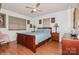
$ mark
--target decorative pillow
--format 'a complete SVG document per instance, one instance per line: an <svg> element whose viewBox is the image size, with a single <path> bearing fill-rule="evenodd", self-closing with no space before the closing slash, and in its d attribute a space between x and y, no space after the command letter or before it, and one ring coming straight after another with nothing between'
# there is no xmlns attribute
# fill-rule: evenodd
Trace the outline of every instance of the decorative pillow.
<svg viewBox="0 0 79 59"><path fill-rule="evenodd" d="M44 32L44 29L37 29L37 32Z"/></svg>
<svg viewBox="0 0 79 59"><path fill-rule="evenodd" d="M0 34L0 39L2 39L8 36L4 34Z"/></svg>
<svg viewBox="0 0 79 59"><path fill-rule="evenodd" d="M50 29L44 29L44 32L49 33L50 33Z"/></svg>

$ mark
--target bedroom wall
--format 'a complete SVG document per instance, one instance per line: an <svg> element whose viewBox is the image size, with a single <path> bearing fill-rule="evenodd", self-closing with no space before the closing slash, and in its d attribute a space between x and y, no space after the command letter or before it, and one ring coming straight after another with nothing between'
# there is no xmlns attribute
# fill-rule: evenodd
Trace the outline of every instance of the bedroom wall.
<svg viewBox="0 0 79 59"><path fill-rule="evenodd" d="M33 27L32 29L28 27L30 27L27 23L26 26L26 30L22 31L9 31L8 28L8 16L12 16L26 19L26 20L30 20L32 24L35 24L37 28L38 27L42 27L43 25L38 23L39 21L38 22L39 19L48 18L55 17L55 22L58 23L59 26L58 31L60 34L60 42L61 40L61 39L64 33L72 32L71 31L73 22L72 24L72 13L73 9L70 9L57 12L53 13L48 13L50 14L43 15L36 17L33 18L28 16L22 15L20 14L9 10L1 9L0 13L6 14L6 28L0 28L0 32L1 31L4 33L8 34L10 38L11 42L12 41L16 40L16 33L19 32L28 32L33 30ZM52 32L54 32L55 31L53 25L54 27L54 23L50 23L50 25L52 28Z"/></svg>
<svg viewBox="0 0 79 59"><path fill-rule="evenodd" d="M21 14L8 10L2 9L1 8L0 13L5 14L6 14L6 28L0 28L0 31L6 34L8 34L9 37L11 41L17 40L16 39L16 33L19 32L27 32L32 31L32 30L28 24L26 24L26 30L13 31L9 31L8 28L8 16L12 16L25 19L28 20L32 21L30 22L33 23L32 18L28 16L22 15Z"/></svg>
<svg viewBox="0 0 79 59"><path fill-rule="evenodd" d="M60 42L61 40L61 39L64 33L68 33L71 32L72 26L72 10L74 9L67 9L69 10L58 11L60 12L51 13L44 15L43 15L33 18L35 21L36 28L37 27L42 27L43 25L42 23L41 26L38 22L40 21L38 21L39 19L48 18L55 17L55 22L58 23L59 26L58 31L60 34ZM53 25L54 27L54 23L51 23L50 21L50 25L52 28L52 32L54 32L55 31Z"/></svg>

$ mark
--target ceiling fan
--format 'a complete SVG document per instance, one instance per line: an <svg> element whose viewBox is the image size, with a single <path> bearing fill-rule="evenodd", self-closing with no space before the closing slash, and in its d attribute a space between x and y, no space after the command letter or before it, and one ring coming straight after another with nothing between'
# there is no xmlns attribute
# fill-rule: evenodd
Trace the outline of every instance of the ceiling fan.
<svg viewBox="0 0 79 59"><path fill-rule="evenodd" d="M32 9L31 12L32 13L39 11L39 12L42 11L38 8L40 5L40 3L36 3L38 4L31 6L33 7L26 6L26 8Z"/></svg>

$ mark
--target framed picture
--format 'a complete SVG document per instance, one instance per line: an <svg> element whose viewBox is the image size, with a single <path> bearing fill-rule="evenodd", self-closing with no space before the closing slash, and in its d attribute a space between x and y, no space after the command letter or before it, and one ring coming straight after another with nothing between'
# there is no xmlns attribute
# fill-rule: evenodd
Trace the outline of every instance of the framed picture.
<svg viewBox="0 0 79 59"><path fill-rule="evenodd" d="M32 28L32 24L30 24L30 28Z"/></svg>
<svg viewBox="0 0 79 59"><path fill-rule="evenodd" d="M27 24L30 24L30 20L27 20Z"/></svg>
<svg viewBox="0 0 79 59"><path fill-rule="evenodd" d="M5 28L6 23L5 19L5 15L4 14L0 14L0 28Z"/></svg>
<svg viewBox="0 0 79 59"><path fill-rule="evenodd" d="M40 18L39 23L40 24L42 24L42 20Z"/></svg>
<svg viewBox="0 0 79 59"><path fill-rule="evenodd" d="M54 17L52 18L51 19L51 23L55 23L55 17Z"/></svg>

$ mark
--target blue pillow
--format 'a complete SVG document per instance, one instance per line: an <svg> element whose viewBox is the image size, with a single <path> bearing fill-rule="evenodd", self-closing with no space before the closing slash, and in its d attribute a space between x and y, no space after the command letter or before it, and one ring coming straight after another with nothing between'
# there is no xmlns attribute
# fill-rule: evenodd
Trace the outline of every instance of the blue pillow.
<svg viewBox="0 0 79 59"><path fill-rule="evenodd" d="M44 29L37 29L37 32L44 32Z"/></svg>
<svg viewBox="0 0 79 59"><path fill-rule="evenodd" d="M37 29L37 32L41 32L50 33L50 29Z"/></svg>

